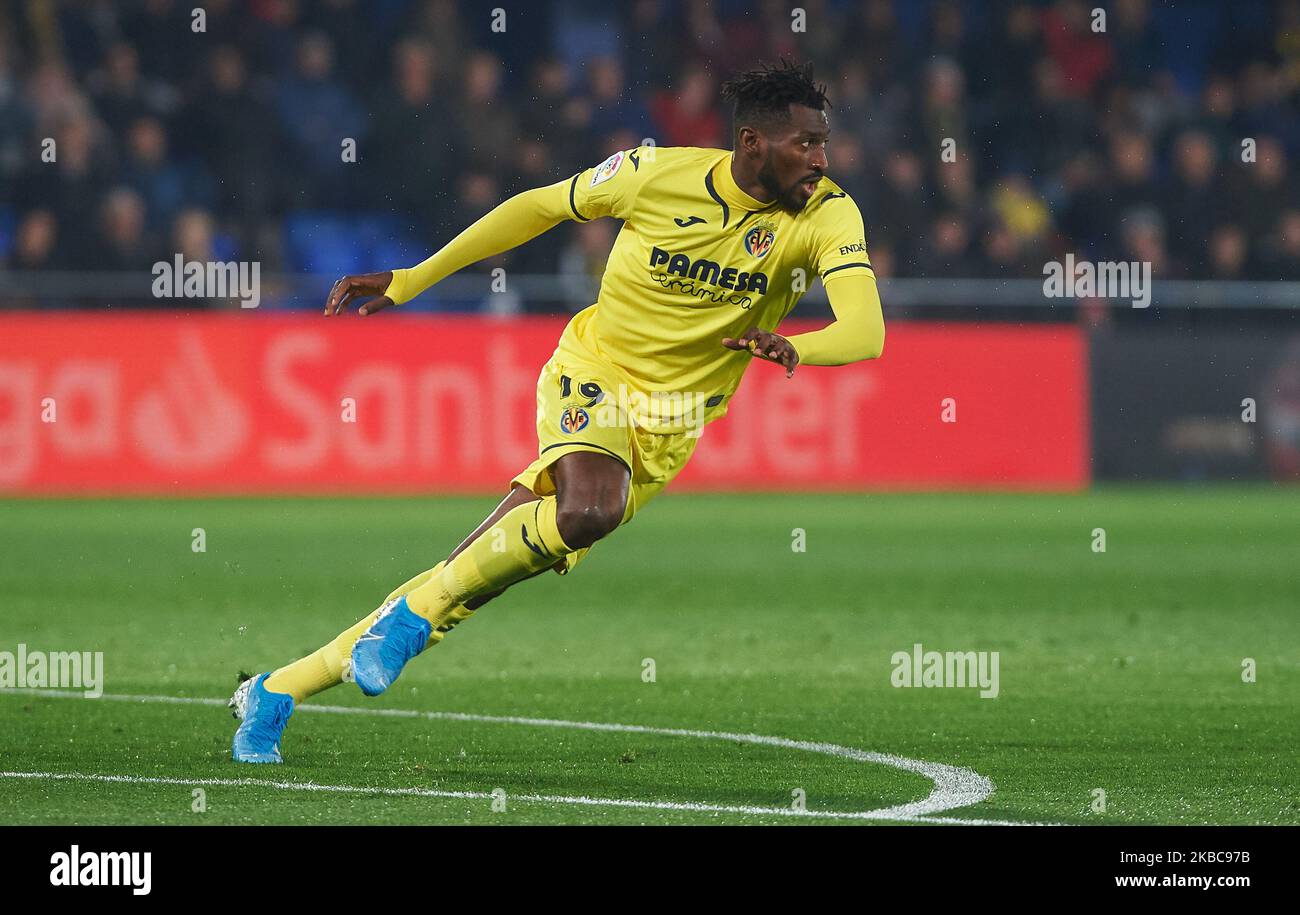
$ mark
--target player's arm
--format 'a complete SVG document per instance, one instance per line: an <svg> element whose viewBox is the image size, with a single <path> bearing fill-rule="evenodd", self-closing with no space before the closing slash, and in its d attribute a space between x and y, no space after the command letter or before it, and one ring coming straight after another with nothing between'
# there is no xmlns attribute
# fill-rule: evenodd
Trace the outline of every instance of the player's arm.
<svg viewBox="0 0 1300 915"><path fill-rule="evenodd" d="M885 330L881 303L874 275L859 274L855 275L834 275L825 280L825 289L836 321L816 331L791 336L788 341L794 348L800 362L811 365L836 366L879 357L883 350Z"/></svg>
<svg viewBox="0 0 1300 915"><path fill-rule="evenodd" d="M863 221L858 207L846 194L835 192L816 202L811 252L813 268L822 278L835 319L833 323L819 330L786 338L778 334L753 328L737 339L727 338L722 344L732 349L748 349L757 357L782 364L791 377L797 364L842 365L880 356L883 349L884 326L880 297L866 247Z"/></svg>
<svg viewBox="0 0 1300 915"><path fill-rule="evenodd" d="M812 266L823 281L835 321L819 330L790 337L786 342L795 352L798 361L812 365L841 365L881 356L884 340L884 325L880 297L867 250L861 213L855 202L844 193L833 193L819 201L813 213Z"/></svg>
<svg viewBox="0 0 1300 915"><path fill-rule="evenodd" d="M403 304L452 273L479 261L518 247L550 229L565 219L562 190L567 190L568 180L553 185L529 190L508 199L478 220L432 256L412 268L343 277L332 288L325 307L325 316L340 313L354 300L374 296L380 297L362 305L359 311L363 315L394 304Z"/></svg>
<svg viewBox="0 0 1300 915"><path fill-rule="evenodd" d="M874 277L867 275L850 275L828 279L825 288L836 320L825 328L787 338L777 333L753 328L738 338L724 338L723 345L732 350L748 350L756 357L784 365L790 378L798 364L836 366L879 357L883 351L884 329L882 309Z"/></svg>
<svg viewBox="0 0 1300 915"><path fill-rule="evenodd" d="M378 296L360 307L359 313L364 315L394 304L403 304L447 276L467 266L522 245L567 219L583 222L609 215L625 218L647 172L637 150L617 153L601 164L552 185L525 191L502 203L457 236L443 248L414 268L345 277L334 284L325 307L326 316L341 312L355 299Z"/></svg>

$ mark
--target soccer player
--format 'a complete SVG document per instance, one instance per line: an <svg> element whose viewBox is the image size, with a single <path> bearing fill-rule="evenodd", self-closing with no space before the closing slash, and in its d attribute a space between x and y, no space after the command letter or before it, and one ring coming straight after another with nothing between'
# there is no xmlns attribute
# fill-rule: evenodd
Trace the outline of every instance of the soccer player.
<svg viewBox="0 0 1300 915"><path fill-rule="evenodd" d="M457 270L525 243L565 220L584 222L606 216L624 220L608 259L597 301L571 318L537 386L538 458L514 478L505 499L446 559L392 591L379 608L306 658L242 682L230 704L242 722L233 740L233 758L242 762L280 762L279 738L296 704L342 681L354 681L368 697L384 693L409 661L506 588L549 569L566 575L600 539L630 520L681 471L699 440L702 424L724 415L748 365L756 359L780 364L791 377L798 364L837 365L878 357L884 344L883 318L859 208L826 174L829 131L825 87L813 82L810 65L757 68L723 84L723 97L734 101L734 150L642 147L619 152L568 179L521 193L493 209L427 260L413 268L341 278L327 297L325 316L339 315L357 301L361 316L402 304ZM814 276L822 277L835 320L825 328L787 338L774 332Z"/></svg>

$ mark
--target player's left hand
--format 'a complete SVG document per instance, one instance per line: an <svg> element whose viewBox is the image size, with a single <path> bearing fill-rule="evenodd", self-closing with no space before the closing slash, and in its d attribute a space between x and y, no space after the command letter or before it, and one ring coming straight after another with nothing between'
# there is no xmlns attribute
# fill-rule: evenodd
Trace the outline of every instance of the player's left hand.
<svg viewBox="0 0 1300 915"><path fill-rule="evenodd" d="M347 310L350 303L368 298L370 299L359 306L359 314L364 316L394 305L393 301L385 294L394 279L391 270L379 273L352 275L345 276L335 282L327 299L324 312L325 316L337 315Z"/></svg>
<svg viewBox="0 0 1300 915"><path fill-rule="evenodd" d="M787 369L787 378L792 376L799 361L799 357L793 345L781 335L752 327L739 338L723 338L722 345L733 350L748 350L756 357L781 364Z"/></svg>

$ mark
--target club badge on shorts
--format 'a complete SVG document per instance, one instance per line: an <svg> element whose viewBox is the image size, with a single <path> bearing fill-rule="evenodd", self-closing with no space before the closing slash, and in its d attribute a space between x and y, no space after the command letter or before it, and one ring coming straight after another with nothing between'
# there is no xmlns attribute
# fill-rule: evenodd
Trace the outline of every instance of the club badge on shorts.
<svg viewBox="0 0 1300 915"><path fill-rule="evenodd" d="M572 434L582 430L589 424L589 415L586 410L578 407L569 407L563 411L560 421L560 425L563 432L567 434Z"/></svg>

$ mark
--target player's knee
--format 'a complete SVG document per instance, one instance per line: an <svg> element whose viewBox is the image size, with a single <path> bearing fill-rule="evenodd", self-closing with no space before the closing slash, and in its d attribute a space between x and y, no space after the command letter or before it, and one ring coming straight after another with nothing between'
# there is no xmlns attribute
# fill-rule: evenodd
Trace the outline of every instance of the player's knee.
<svg viewBox="0 0 1300 915"><path fill-rule="evenodd" d="M615 505L612 500L604 503L598 501L573 505L561 505L557 507L556 521L560 534L566 545L575 550L590 546L616 529L621 523L624 511L624 505Z"/></svg>

